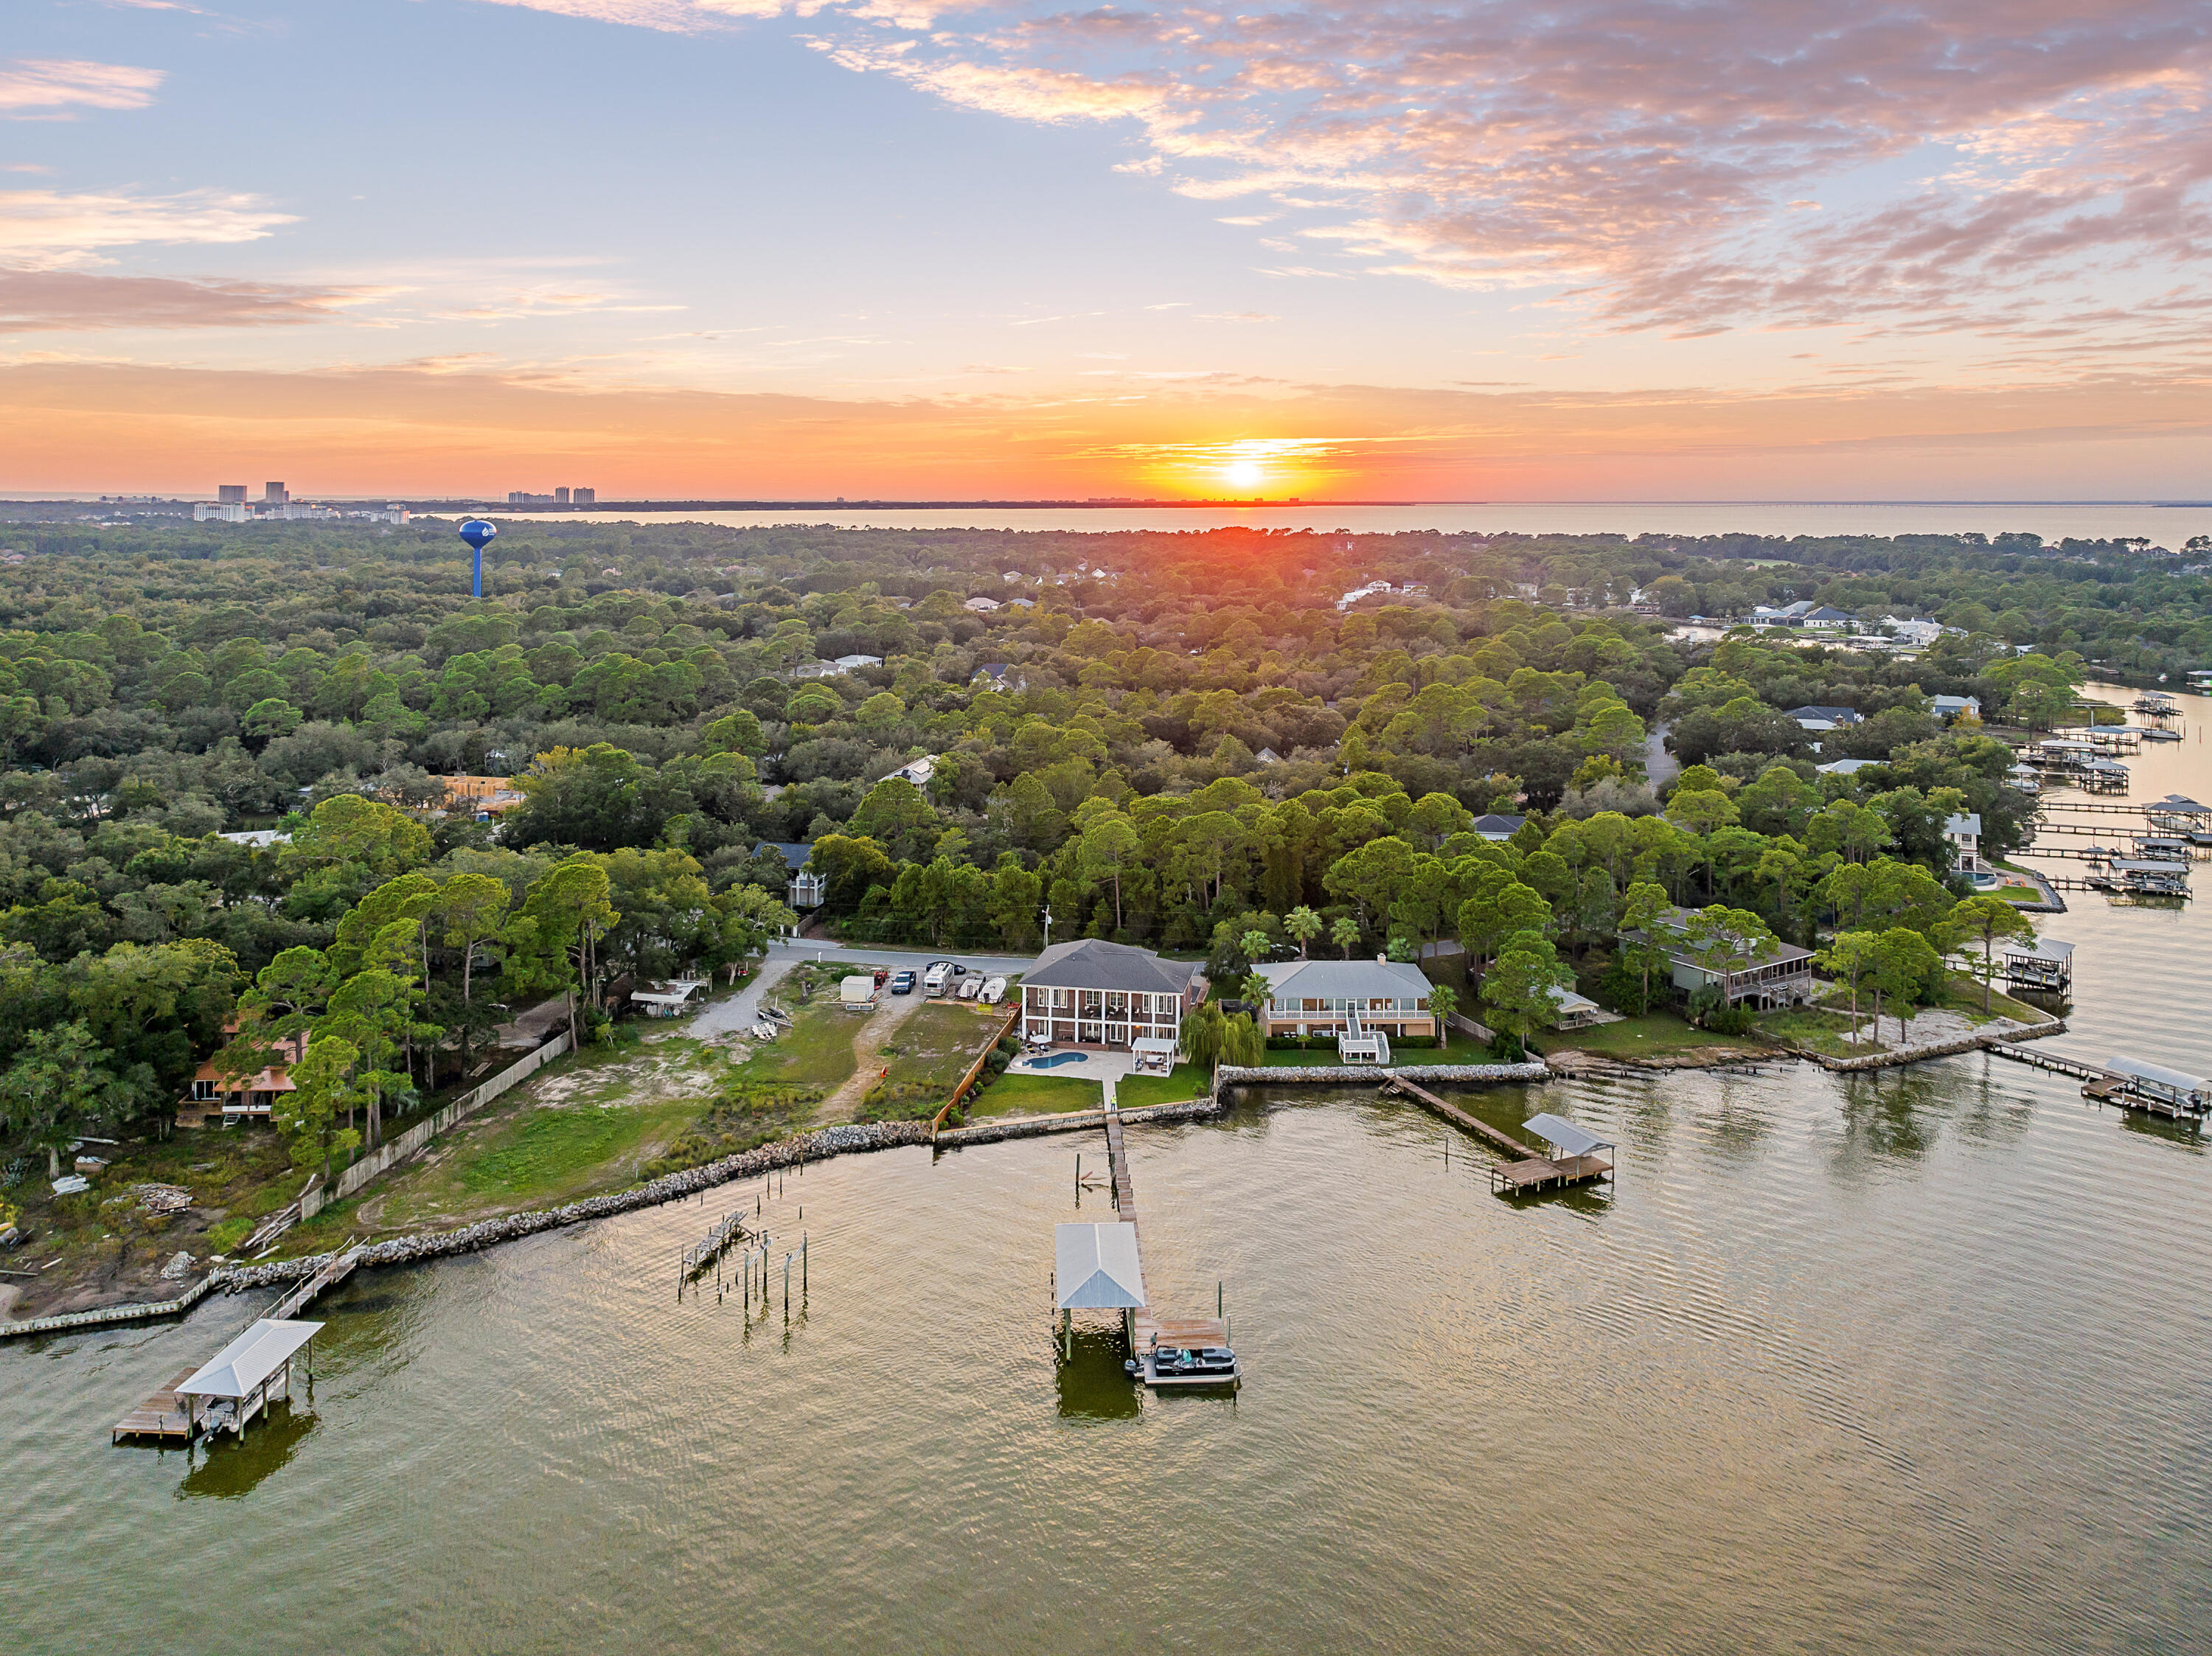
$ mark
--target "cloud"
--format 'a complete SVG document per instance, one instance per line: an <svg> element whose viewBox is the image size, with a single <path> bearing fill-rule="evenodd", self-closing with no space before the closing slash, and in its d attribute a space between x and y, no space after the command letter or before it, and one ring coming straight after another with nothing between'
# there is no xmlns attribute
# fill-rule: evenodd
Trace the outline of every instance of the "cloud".
<svg viewBox="0 0 2212 1656"><path fill-rule="evenodd" d="M177 329L295 325L329 320L359 294L344 289L232 281L96 275L76 271L0 270L0 334L137 328Z"/></svg>
<svg viewBox="0 0 2212 1656"><path fill-rule="evenodd" d="M44 115L26 115L24 112L52 110L75 106L122 111L148 106L165 76L162 70L110 64L87 60L16 59L0 65L0 116L10 118L53 118Z"/></svg>
<svg viewBox="0 0 2212 1656"><path fill-rule="evenodd" d="M49 267L82 262L100 249L141 244L227 244L254 240L269 235L276 226L297 221L293 215L276 211L257 196L198 190L165 197L0 190L0 260L12 264Z"/></svg>
<svg viewBox="0 0 2212 1656"><path fill-rule="evenodd" d="M1251 311L1229 312L1202 312L1200 319L1216 322L1235 324L1252 324L1278 322L1283 318L1276 314Z"/></svg>
<svg viewBox="0 0 2212 1656"><path fill-rule="evenodd" d="M808 43L854 72L891 76L951 103L1029 122L1124 125L1145 153L1119 164L1201 201L1255 203L1227 221L1262 222L1285 207L1337 215L1302 234L1340 240L1376 275L1472 290L1547 287L1568 297L1595 327L1701 335L1732 328L1929 325L1965 331L2022 325L2058 282L2112 288L2143 263L2194 282L2212 240L2212 145L2203 138L2212 94L2212 16L2201 0L1710 0L1696 6L1633 6L1610 0L1288 0L1261 8L1065 6L1030 0L509 0L656 28L713 29L735 18L803 17Z"/></svg>

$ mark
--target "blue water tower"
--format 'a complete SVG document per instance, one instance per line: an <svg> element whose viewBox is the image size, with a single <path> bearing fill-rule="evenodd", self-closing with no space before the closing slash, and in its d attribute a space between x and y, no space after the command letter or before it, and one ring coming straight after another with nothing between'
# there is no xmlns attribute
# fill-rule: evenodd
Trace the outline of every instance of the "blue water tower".
<svg viewBox="0 0 2212 1656"><path fill-rule="evenodd" d="M459 537L471 547L473 557L472 597L482 597L483 549L497 533L495 525L478 518L464 523L458 531Z"/></svg>

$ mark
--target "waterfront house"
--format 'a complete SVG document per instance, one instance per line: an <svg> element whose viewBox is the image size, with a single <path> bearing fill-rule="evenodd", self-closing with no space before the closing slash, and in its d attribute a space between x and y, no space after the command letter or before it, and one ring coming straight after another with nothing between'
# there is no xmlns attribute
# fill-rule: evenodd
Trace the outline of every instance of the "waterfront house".
<svg viewBox="0 0 2212 1656"><path fill-rule="evenodd" d="M177 1125L199 1128L213 1119L225 1125L234 1119L270 1119L276 1097L296 1089L289 1074L289 1066L303 1058L308 1039L304 1032L282 1040L276 1045L282 1060L249 1077L228 1073L212 1059L199 1066L176 1111ZM226 1034L236 1034L237 1025L228 1026Z"/></svg>
<svg viewBox="0 0 2212 1656"><path fill-rule="evenodd" d="M1137 1039L1176 1040L1184 1013L1204 1000L1208 982L1198 963L1167 961L1151 950L1089 938L1050 945L1022 978L1023 1025L1025 1039L1040 1042L1131 1050Z"/></svg>
<svg viewBox="0 0 2212 1656"><path fill-rule="evenodd" d="M1981 819L1978 813L1954 814L1946 820L1944 833L1953 849L1954 865L1960 872L1969 874L1979 873L1983 869L1978 856L1978 839L1981 830Z"/></svg>
<svg viewBox="0 0 2212 1656"><path fill-rule="evenodd" d="M1669 961L1673 985L1688 997L1709 987L1723 992L1731 1005L1753 1001L1759 1010L1810 1002L1814 992L1812 951L1778 941L1747 963L1731 968L1702 963L1686 945L1686 933L1695 911L1670 907L1661 919L1658 929ZM1644 933L1631 931L1621 935L1643 943Z"/></svg>
<svg viewBox="0 0 2212 1656"><path fill-rule="evenodd" d="M1307 960L1258 964L1254 970L1269 983L1269 997L1261 1010L1267 1037L1343 1034L1356 1022L1358 1029L1400 1037L1435 1035L1437 1028L1428 1002L1431 985L1417 966L1378 958L1346 961Z"/></svg>

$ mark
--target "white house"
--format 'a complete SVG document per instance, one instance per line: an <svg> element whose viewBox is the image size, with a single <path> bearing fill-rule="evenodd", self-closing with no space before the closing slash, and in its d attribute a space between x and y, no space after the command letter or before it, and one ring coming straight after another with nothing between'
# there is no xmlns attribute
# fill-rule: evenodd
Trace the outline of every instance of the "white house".
<svg viewBox="0 0 2212 1656"><path fill-rule="evenodd" d="M995 611L1002 607L1000 601L978 595L965 601L963 608L969 611L980 614Z"/></svg>
<svg viewBox="0 0 2212 1656"><path fill-rule="evenodd" d="M1978 854L1978 838L1983 828L1978 814L1969 813L1948 816L1945 825L1945 836L1953 846L1955 864L1960 872L1971 874L1982 871Z"/></svg>
<svg viewBox="0 0 2212 1656"><path fill-rule="evenodd" d="M1527 822L1526 816L1509 813L1488 813L1474 818L1470 825L1470 830L1486 840L1499 842L1510 840Z"/></svg>
<svg viewBox="0 0 2212 1656"><path fill-rule="evenodd" d="M1360 1029L1399 1037L1435 1035L1436 1022L1428 1004L1431 984L1417 966L1379 958L1347 961L1306 960L1258 964L1255 969L1271 986L1264 1010L1267 1035L1301 1035L1340 1034L1355 1020Z"/></svg>
<svg viewBox="0 0 2212 1656"><path fill-rule="evenodd" d="M1931 697L1931 713L1942 723L1948 725L1962 719L1981 720L1981 704L1977 697L1940 695Z"/></svg>
<svg viewBox="0 0 2212 1656"><path fill-rule="evenodd" d="M1024 1038L1033 1041L1130 1049L1135 1040L1178 1040L1183 1013L1204 999L1208 983L1198 963L1166 961L1152 951L1097 939L1083 939L1048 946L1021 980Z"/></svg>
<svg viewBox="0 0 2212 1656"><path fill-rule="evenodd" d="M773 850L783 858L788 874L787 904L795 910L818 907L826 897L827 877L822 873L807 870L812 847L806 842L763 842L755 851Z"/></svg>
<svg viewBox="0 0 2212 1656"><path fill-rule="evenodd" d="M879 780L902 779L925 790L934 776L937 756L928 755L914 760L889 773Z"/></svg>
<svg viewBox="0 0 2212 1656"><path fill-rule="evenodd" d="M992 663L980 665L971 676L971 685L986 689L1019 692L1026 688L1026 676L1019 669L1003 663Z"/></svg>
<svg viewBox="0 0 2212 1656"><path fill-rule="evenodd" d="M1669 908L1656 928L1669 960L1673 986L1690 996L1706 987L1723 991L1730 1005L1754 1000L1761 1009L1807 1003L1814 995L1813 954L1808 949L1778 941L1753 960L1732 970L1707 966L1689 952L1685 932L1693 916L1692 910ZM1642 943L1646 934L1632 931L1621 934Z"/></svg>

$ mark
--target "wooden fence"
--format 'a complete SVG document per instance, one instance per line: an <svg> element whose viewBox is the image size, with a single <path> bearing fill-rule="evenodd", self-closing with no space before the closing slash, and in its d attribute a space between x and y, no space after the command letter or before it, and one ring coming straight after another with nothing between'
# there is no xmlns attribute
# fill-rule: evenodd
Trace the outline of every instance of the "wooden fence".
<svg viewBox="0 0 2212 1656"><path fill-rule="evenodd" d="M981 1051L971 1066L932 1122L933 1133L941 1128L945 1119L975 1085L991 1053L1019 1022L1022 1013L1022 1004L1018 988L1014 992L1017 998L1010 1007L1006 1020Z"/></svg>
<svg viewBox="0 0 2212 1656"><path fill-rule="evenodd" d="M349 1166L331 1186L311 1189L299 1201L299 1219L313 1218L328 1202L349 1197L389 1167L422 1149L431 1139L473 1113L568 1050L569 1038L565 1030L522 1059Z"/></svg>

